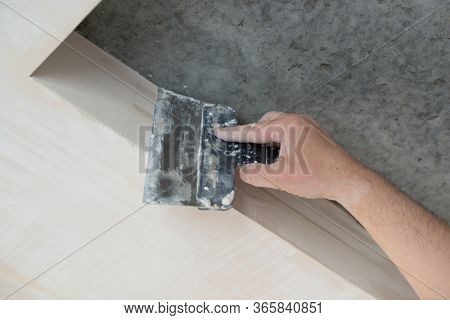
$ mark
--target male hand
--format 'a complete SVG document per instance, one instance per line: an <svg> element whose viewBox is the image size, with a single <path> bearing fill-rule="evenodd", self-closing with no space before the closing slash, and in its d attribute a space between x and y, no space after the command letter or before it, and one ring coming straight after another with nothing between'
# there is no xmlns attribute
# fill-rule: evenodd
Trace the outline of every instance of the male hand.
<svg viewBox="0 0 450 320"><path fill-rule="evenodd" d="M240 170L240 176L243 181L256 186L280 189L307 198L325 198L338 201L345 195L346 199L352 187L351 194L354 190L362 187L356 182L360 171L364 170L363 166L356 161L342 148L323 132L317 123L309 117L279 112L267 112L257 123L241 126L215 129L215 133L218 138L226 141L276 144L280 146L280 153L279 160L271 165L257 164L244 165Z"/></svg>

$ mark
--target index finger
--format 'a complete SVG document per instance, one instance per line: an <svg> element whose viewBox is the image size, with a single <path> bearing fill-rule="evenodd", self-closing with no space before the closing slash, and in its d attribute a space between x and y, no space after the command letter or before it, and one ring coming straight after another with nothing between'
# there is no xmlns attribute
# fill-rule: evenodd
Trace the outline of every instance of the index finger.
<svg viewBox="0 0 450 320"><path fill-rule="evenodd" d="M214 130L215 134L218 138L222 140L231 142L250 143L271 143L273 142L280 143L283 135L283 128L275 124L265 125L262 123L255 123L251 124L232 127L216 127Z"/></svg>

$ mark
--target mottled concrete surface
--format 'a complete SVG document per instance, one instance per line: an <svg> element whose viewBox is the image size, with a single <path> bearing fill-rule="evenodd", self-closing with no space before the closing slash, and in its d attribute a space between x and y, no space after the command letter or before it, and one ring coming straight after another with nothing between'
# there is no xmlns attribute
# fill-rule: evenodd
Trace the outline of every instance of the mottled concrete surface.
<svg viewBox="0 0 450 320"><path fill-rule="evenodd" d="M237 109L243 122L255 121L268 110L287 110L312 116L341 144L345 146L354 156L385 175L407 193L450 222L450 6L447 1L431 0L377 1L357 0L348 2L312 0L298 1L273 0L219 1L169 0L137 1L104 0L79 27L80 33L130 66L159 86L211 102L225 103Z"/></svg>

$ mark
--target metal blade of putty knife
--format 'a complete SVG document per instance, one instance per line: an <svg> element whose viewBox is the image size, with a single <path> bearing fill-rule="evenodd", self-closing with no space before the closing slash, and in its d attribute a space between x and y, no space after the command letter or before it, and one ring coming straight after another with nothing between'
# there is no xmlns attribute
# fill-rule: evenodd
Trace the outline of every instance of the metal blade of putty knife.
<svg viewBox="0 0 450 320"><path fill-rule="evenodd" d="M224 105L207 103L160 88L155 108L154 114L146 179L144 190L144 202L151 204L181 205L194 206L204 209L226 210L232 207L234 191L235 168L240 165L257 162L268 164L275 162L278 158L279 148L274 146L248 143L231 143L220 140L213 133L214 126L235 126L237 122L236 111L232 108Z"/></svg>

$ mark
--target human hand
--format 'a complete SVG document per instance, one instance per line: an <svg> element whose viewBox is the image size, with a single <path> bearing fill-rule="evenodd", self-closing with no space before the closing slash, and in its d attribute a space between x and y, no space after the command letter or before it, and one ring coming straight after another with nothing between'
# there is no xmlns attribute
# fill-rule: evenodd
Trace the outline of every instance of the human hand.
<svg viewBox="0 0 450 320"><path fill-rule="evenodd" d="M343 198L348 198L349 192L353 192L354 186L359 187L357 178L365 168L350 156L347 152L324 133L316 122L309 117L279 112L268 112L257 123L234 127L216 128L215 133L218 138L225 141L259 143L268 143L280 145L280 155L278 161L270 165L266 165L257 163L244 166L239 171L241 179L245 182L255 186L279 189L305 198L325 198L338 201Z"/></svg>

